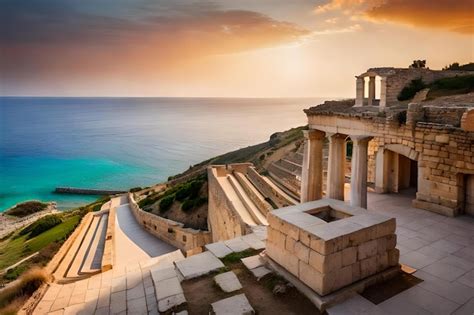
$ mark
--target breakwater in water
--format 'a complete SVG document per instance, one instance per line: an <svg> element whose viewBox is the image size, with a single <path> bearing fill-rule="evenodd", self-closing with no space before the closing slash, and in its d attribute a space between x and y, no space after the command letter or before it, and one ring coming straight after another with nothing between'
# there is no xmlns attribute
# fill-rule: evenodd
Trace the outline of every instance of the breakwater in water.
<svg viewBox="0 0 474 315"><path fill-rule="evenodd" d="M126 193L126 191L113 190L91 189L78 188L70 187L57 187L54 191L55 193L66 194L71 194L92 195L112 195Z"/></svg>

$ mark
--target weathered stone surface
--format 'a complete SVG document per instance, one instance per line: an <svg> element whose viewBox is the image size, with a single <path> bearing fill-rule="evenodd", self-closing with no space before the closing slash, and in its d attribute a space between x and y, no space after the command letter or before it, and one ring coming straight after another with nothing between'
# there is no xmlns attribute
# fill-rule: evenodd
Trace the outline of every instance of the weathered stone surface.
<svg viewBox="0 0 474 315"><path fill-rule="evenodd" d="M242 289L240 288L243 288L234 272L230 271L218 275L214 277L214 280L219 287L225 292L231 292Z"/></svg>
<svg viewBox="0 0 474 315"><path fill-rule="evenodd" d="M272 272L272 271L264 266L261 266L250 270L251 273L259 280L266 275Z"/></svg>
<svg viewBox="0 0 474 315"><path fill-rule="evenodd" d="M215 242L217 243L213 243L205 245L205 248L219 258L222 258L231 253L232 253L232 250L223 243L225 242Z"/></svg>
<svg viewBox="0 0 474 315"><path fill-rule="evenodd" d="M215 256L209 252L202 252L204 253L197 254L180 261L176 262L176 267L181 273L185 279L189 279L197 277L208 273L214 270L224 267L224 264Z"/></svg>
<svg viewBox="0 0 474 315"><path fill-rule="evenodd" d="M224 244L228 247L234 252L240 252L250 248L250 245L244 241L241 237L237 237L229 240L224 241Z"/></svg>
<svg viewBox="0 0 474 315"><path fill-rule="evenodd" d="M240 294L216 302L211 304L213 312L217 315L245 315L254 314L254 310L245 295L246 294Z"/></svg>
<svg viewBox="0 0 474 315"><path fill-rule="evenodd" d="M241 259L242 263L250 270L264 265L264 262L261 256L259 255L256 255L252 256L244 258Z"/></svg>

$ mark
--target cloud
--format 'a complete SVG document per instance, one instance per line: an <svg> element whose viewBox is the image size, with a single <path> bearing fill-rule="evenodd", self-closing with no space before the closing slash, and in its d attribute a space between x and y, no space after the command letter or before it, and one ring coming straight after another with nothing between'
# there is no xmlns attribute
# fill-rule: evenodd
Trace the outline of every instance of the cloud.
<svg viewBox="0 0 474 315"><path fill-rule="evenodd" d="M436 28L458 33L469 34L474 33L474 2L471 0L408 0L332 0L327 3L314 8L316 13L321 14L333 11L340 11L347 15L358 16L374 22L383 22L387 21L421 27Z"/></svg>

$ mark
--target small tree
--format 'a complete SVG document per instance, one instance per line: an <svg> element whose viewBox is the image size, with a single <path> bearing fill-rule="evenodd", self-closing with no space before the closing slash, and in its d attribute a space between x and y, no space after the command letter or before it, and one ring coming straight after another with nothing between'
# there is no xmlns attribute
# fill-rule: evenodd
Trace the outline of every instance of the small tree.
<svg viewBox="0 0 474 315"><path fill-rule="evenodd" d="M426 68L426 60L414 60L412 64L408 67L411 68Z"/></svg>

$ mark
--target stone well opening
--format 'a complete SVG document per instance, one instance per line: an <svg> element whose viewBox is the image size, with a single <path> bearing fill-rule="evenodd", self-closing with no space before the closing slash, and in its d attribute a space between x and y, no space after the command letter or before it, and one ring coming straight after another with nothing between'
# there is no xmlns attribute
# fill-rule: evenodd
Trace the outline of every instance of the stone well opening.
<svg viewBox="0 0 474 315"><path fill-rule="evenodd" d="M309 210L304 212L306 213L323 220L328 223L336 221L345 218L353 216L351 215L346 213L335 209L328 205L329 206L325 206Z"/></svg>

